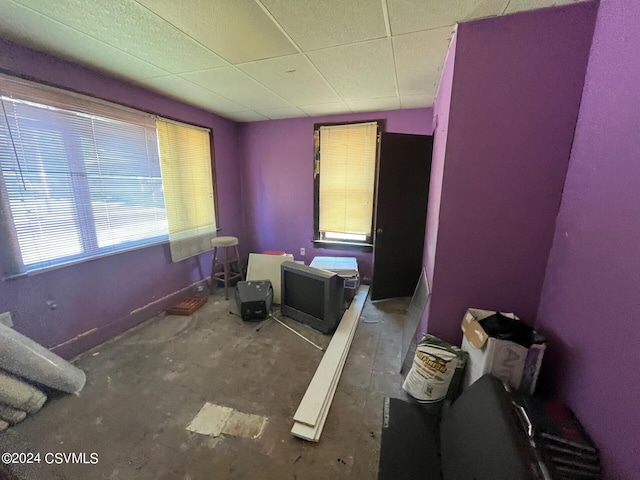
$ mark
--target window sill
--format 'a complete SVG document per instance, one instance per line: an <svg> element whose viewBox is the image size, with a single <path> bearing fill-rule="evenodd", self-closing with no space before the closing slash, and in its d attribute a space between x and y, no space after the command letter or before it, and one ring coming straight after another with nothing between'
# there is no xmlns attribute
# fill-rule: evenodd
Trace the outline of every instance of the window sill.
<svg viewBox="0 0 640 480"><path fill-rule="evenodd" d="M10 281L22 278L29 277L68 267L75 266L84 263L135 251L160 245L169 245L168 237L158 239L149 243L137 244L134 243L128 247L115 251L104 251L91 256L76 258L51 265L41 266L23 272L12 274L7 274L2 277L2 281Z"/></svg>
<svg viewBox="0 0 640 480"><path fill-rule="evenodd" d="M323 240L313 240L314 247L322 249L322 248L340 250L347 250L365 252L371 253L373 250L373 245L368 243L356 242L339 241L331 240L333 241Z"/></svg>

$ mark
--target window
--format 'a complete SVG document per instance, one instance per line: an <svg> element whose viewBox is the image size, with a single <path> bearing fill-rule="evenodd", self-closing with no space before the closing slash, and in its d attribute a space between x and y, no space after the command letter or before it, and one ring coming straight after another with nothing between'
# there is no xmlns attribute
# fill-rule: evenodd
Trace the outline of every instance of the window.
<svg viewBox="0 0 640 480"><path fill-rule="evenodd" d="M0 75L0 245L0 260L5 278L167 241L170 231L165 203L166 182L161 169L158 133L155 116L73 93ZM182 201L189 203L192 196L186 195ZM209 185L211 185L211 167L209 162ZM184 165L191 165L185 158Z"/></svg>
<svg viewBox="0 0 640 480"><path fill-rule="evenodd" d="M214 194L212 184L211 152L209 131L195 127L165 120L158 120L157 123L165 201L172 259L174 262L211 249L211 240L215 235L216 227Z"/></svg>
<svg viewBox="0 0 640 480"><path fill-rule="evenodd" d="M318 244L327 243L337 243L361 245L371 245L373 236L372 232L376 179L378 133L381 128L380 122L333 125L317 125L315 131L316 156L315 161L315 239Z"/></svg>

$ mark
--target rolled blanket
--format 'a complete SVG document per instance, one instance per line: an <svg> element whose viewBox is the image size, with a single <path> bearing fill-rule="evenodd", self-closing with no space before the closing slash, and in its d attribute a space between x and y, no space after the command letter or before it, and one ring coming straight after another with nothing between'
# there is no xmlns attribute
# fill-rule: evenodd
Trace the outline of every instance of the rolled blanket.
<svg viewBox="0 0 640 480"><path fill-rule="evenodd" d="M18 423L22 421L26 418L26 412L22 410L17 409L5 404L0 404L0 419L5 421L13 425Z"/></svg>
<svg viewBox="0 0 640 480"><path fill-rule="evenodd" d="M37 412L45 402L47 398L45 394L31 385L3 371L0 371L0 403L5 404L11 407L31 413Z"/></svg>
<svg viewBox="0 0 640 480"><path fill-rule="evenodd" d="M33 382L58 390L69 393L79 393L85 385L86 377L84 372L52 352L4 324L0 324L0 368Z"/></svg>

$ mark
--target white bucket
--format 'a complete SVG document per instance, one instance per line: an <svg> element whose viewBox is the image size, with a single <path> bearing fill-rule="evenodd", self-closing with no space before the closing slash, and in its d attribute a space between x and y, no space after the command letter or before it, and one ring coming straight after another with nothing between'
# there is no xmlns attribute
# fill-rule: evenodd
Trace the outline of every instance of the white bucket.
<svg viewBox="0 0 640 480"><path fill-rule="evenodd" d="M431 345L422 342L417 348L412 366L402 386L404 390L418 401L428 403L443 401L447 395L451 381L458 365L458 355L438 345Z"/></svg>

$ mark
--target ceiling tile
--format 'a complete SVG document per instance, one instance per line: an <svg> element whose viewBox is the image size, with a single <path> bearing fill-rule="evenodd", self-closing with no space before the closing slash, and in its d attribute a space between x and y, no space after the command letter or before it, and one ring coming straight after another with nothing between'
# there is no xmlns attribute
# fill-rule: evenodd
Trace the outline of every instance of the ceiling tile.
<svg viewBox="0 0 640 480"><path fill-rule="evenodd" d="M211 111L243 121L312 115L316 116L358 111L424 107L432 104L451 29L438 27L469 19L509 12L575 2L579 0L510 0L487 0L326 0L322 2L306 0L198 0L65 0L0 0L0 35L78 63L94 67ZM383 10L386 5L394 38L386 38ZM307 54L294 53L299 45Z"/></svg>
<svg viewBox="0 0 640 480"><path fill-rule="evenodd" d="M142 81L143 85L155 90L166 95L210 110L216 113L223 114L249 110L247 108L201 87L187 80L176 75L158 77Z"/></svg>
<svg viewBox="0 0 640 480"><path fill-rule="evenodd" d="M0 0L0 35L36 49L44 50L65 59L96 68L116 75L126 79L134 80L167 74L168 72L155 66L114 48L87 35L31 10L8 0Z"/></svg>
<svg viewBox="0 0 640 480"><path fill-rule="evenodd" d="M426 94L431 94L435 93L440 77L440 73L447 53L450 38L452 34L453 26L397 36L392 38L398 83L400 96Z"/></svg>
<svg viewBox="0 0 640 480"><path fill-rule="evenodd" d="M318 72L302 54L292 55L238 65L239 68L266 87L282 97L289 102L295 105L316 104L336 102L341 100Z"/></svg>
<svg viewBox="0 0 640 480"><path fill-rule="evenodd" d="M55 0L15 0L18 2L50 18L58 21L127 53L173 73L177 73L225 65L224 60L133 0Z"/></svg>
<svg viewBox="0 0 640 480"><path fill-rule="evenodd" d="M361 112L385 110L394 110L400 108L400 102L398 97L388 97L384 98L380 98L364 100L355 100L346 102L353 112Z"/></svg>
<svg viewBox="0 0 640 480"><path fill-rule="evenodd" d="M278 119L300 117L305 117L308 115L296 107L289 107L287 108L268 109L262 110L258 110L258 113L265 116L270 119Z"/></svg>
<svg viewBox="0 0 640 480"><path fill-rule="evenodd" d="M268 120L268 118L254 111L246 111L244 112L236 112L225 114L225 117L238 122L248 122Z"/></svg>
<svg viewBox="0 0 640 480"><path fill-rule="evenodd" d="M204 88L208 89L242 105L255 109L263 109L285 107L291 106L288 102L264 87L243 72L232 66L218 68L183 74L181 76Z"/></svg>
<svg viewBox="0 0 640 480"><path fill-rule="evenodd" d="M316 0L262 0L263 4L302 50L306 51L384 37L386 36L386 30L381 0L324 0L320 2Z"/></svg>
<svg viewBox="0 0 640 480"><path fill-rule="evenodd" d="M300 109L309 115L312 116L330 115L337 114L350 113L351 111L349 107L344 103L338 102L335 103L299 106Z"/></svg>
<svg viewBox="0 0 640 480"><path fill-rule="evenodd" d="M343 99L361 99L396 96L396 83L392 49L390 39L386 38L372 41L320 50L308 53L309 58L327 80Z"/></svg>
<svg viewBox="0 0 640 480"><path fill-rule="evenodd" d="M396 35L452 25L460 21L501 14L508 0L387 0L390 24L392 35Z"/></svg>
<svg viewBox="0 0 640 480"><path fill-rule="evenodd" d="M136 0L231 63L241 63L291 54L298 52L295 47L259 5L253 0L214 1L208 0L180 0L178 8L175 0Z"/></svg>
<svg viewBox="0 0 640 480"><path fill-rule="evenodd" d="M504 13L509 14L517 12L536 9L569 4L578 3L585 0L511 0Z"/></svg>
<svg viewBox="0 0 640 480"><path fill-rule="evenodd" d="M465 16L458 21L466 21L493 16L501 15L509 3L509 0L484 0L477 2L466 2L467 4L472 3L465 10Z"/></svg>
<svg viewBox="0 0 640 480"><path fill-rule="evenodd" d="M434 103L434 95L409 95L400 97L401 108L405 109L418 108L424 108L433 107Z"/></svg>

